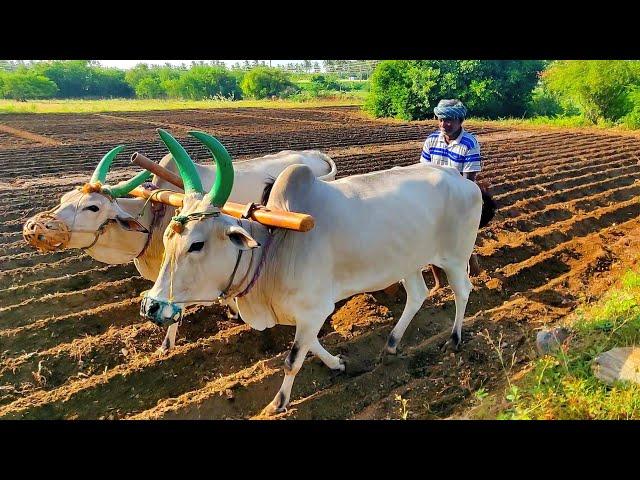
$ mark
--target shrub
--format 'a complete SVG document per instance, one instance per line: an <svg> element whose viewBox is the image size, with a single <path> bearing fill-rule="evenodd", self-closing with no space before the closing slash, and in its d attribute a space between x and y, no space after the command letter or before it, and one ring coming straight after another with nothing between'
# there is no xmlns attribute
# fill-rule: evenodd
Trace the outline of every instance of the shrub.
<svg viewBox="0 0 640 480"><path fill-rule="evenodd" d="M636 87L629 92L629 99L633 106L629 112L624 116L622 120L624 125L629 128L636 129L640 128L640 87Z"/></svg>
<svg viewBox="0 0 640 480"><path fill-rule="evenodd" d="M235 77L223 67L214 66L198 65L190 68L189 70L182 74L175 84L171 86L171 90L179 96L185 98L197 100L215 97L222 97L238 99L242 97L242 93Z"/></svg>
<svg viewBox="0 0 640 480"><path fill-rule="evenodd" d="M316 91L325 90L341 90L341 85L338 79L335 75L329 75L315 74L311 76L310 83L311 81L312 90Z"/></svg>
<svg viewBox="0 0 640 480"><path fill-rule="evenodd" d="M244 75L241 85L242 91L245 96L260 99L269 98L274 96L284 98L297 93L300 89L290 81L288 75L283 71L276 68L258 67L250 70Z"/></svg>
<svg viewBox="0 0 640 480"><path fill-rule="evenodd" d="M164 89L160 80L158 77L149 76L149 77L144 78L138 82L135 88L135 93L137 98L148 99L158 98L162 98L167 96L167 91Z"/></svg>

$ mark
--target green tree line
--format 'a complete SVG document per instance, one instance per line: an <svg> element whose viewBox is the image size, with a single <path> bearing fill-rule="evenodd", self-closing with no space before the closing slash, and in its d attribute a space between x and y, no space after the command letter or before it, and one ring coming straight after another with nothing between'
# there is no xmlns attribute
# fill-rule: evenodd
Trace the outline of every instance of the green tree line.
<svg viewBox="0 0 640 480"><path fill-rule="evenodd" d="M588 124L624 124L632 128L640 128L640 61L601 60L559 61L514 60L504 61L476 60L417 60L413 61L382 61L376 67L370 79L370 94L365 103L365 109L378 117L392 117L408 120L420 120L433 118L433 109L439 100L445 98L458 98L465 103L471 116L492 119L512 117L545 117L549 118L572 117L579 118Z"/></svg>
<svg viewBox="0 0 640 480"><path fill-rule="evenodd" d="M28 64L21 62L0 61L0 97L20 100L60 98L88 99L107 98L174 98L196 100L219 98L227 99L285 97L298 94L302 90L290 80L290 75L280 69L259 65L246 70L228 70L221 61L208 64L202 62L187 66L149 66L141 63L129 71L102 67L96 62L75 60L71 61L47 61Z"/></svg>
<svg viewBox="0 0 640 480"><path fill-rule="evenodd" d="M99 63L84 60L29 62L0 60L0 97L21 100L55 98L91 99L96 98L164 98L198 100L206 99L287 98L302 100L359 90L366 99L364 108L377 117L393 117L408 120L433 119L433 108L441 98L460 98L467 106L472 117L492 119L515 117L578 118L586 124L623 124L640 129L640 60L583 60L561 61L525 60L459 60L323 61L325 72L318 72L319 66L308 61L294 72L267 66L265 62L245 61L228 69L222 61L197 62L189 66L149 66L142 63L127 71L102 67ZM373 69L368 80L354 79L354 71Z"/></svg>

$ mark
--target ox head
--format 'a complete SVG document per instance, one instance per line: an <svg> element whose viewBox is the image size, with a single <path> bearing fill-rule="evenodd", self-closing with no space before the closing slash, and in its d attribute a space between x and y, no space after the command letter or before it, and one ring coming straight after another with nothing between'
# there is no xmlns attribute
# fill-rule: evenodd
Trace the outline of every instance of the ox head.
<svg viewBox="0 0 640 480"><path fill-rule="evenodd" d="M123 230L148 233L147 229L117 204L116 198L125 196L132 190L147 180L152 174L147 171L143 171L128 181L112 186L106 185L106 176L115 157L123 150L124 146L118 146L107 153L100 161L91 178L90 182L63 195L59 205L50 210L38 214L28 220L23 227L23 236L29 244L42 251L54 251L69 248L88 248L94 245L101 234L110 224L114 224Z"/></svg>
<svg viewBox="0 0 640 480"><path fill-rule="evenodd" d="M152 289L148 291L141 305L141 316L159 325L169 325L180 320L184 308L190 304L212 304L230 287L230 280L237 267L240 252L260 246L234 217L223 214L220 209L226 201L232 189L234 175L231 157L223 146L213 137L201 132L188 132L210 150L217 165L218 174L214 185L208 193L204 193L198 174L190 157L181 145L165 131L159 130L160 135L175 159L185 186L184 206L166 229L163 239L165 251L159 275Z"/></svg>

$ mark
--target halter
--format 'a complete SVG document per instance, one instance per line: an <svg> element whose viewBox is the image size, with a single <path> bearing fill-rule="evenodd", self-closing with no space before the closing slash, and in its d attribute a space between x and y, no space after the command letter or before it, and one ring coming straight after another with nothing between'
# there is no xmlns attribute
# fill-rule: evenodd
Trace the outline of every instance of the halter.
<svg viewBox="0 0 640 480"><path fill-rule="evenodd" d="M144 317L144 311L148 301L154 301L163 309L167 307L171 308L170 324L178 322L181 315L181 309L177 304L194 303L218 303L229 298L240 298L248 294L256 283L264 266L267 254L273 238L273 234L269 232L259 263L250 282L242 291L231 294L229 292L234 282L240 261L242 257L243 250L239 250L235 264L229 282L216 299L200 300L202 299L175 301L172 299L168 302L150 297L144 297L141 306L141 313ZM196 212L185 216L179 215L172 218L172 222L176 222L181 227L173 230L180 234L183 226L190 221L201 221L207 218L220 216L221 212L217 210L213 212ZM170 293L169 297L173 298L173 261L170 267ZM252 248L252 256L247 271L243 279L239 282L238 287L242 285L250 271L253 263L253 257L254 253ZM162 326L164 323L151 319L152 322ZM253 222L249 219L251 231ZM240 219L237 224L241 226Z"/></svg>

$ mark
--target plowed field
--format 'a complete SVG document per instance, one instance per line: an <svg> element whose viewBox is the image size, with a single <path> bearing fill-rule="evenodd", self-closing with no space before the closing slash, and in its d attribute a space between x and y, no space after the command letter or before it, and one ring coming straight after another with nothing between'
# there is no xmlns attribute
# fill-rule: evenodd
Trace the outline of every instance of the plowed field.
<svg viewBox="0 0 640 480"><path fill-rule="evenodd" d="M339 177L418 162L423 139L436 128L434 122L373 121L364 117L354 107L286 110L268 109L203 110L83 115L0 115L0 418L58 419L145 418L252 418L272 399L281 384L283 362L294 335L293 328L280 326L261 333L227 319L219 307L193 308L179 330L177 347L164 357L156 352L165 332L139 318L139 293L151 286L132 266L107 266L78 250L41 255L22 241L21 228L26 218L57 203L61 194L85 182L103 154L117 144L127 145L110 173L116 180L133 174L127 158L136 150L157 161L166 153L154 130L165 127L180 139L196 160L208 161L204 147L185 135L194 127L217 136L237 160L289 149L321 148L336 161ZM410 401L411 418L441 418L464 412L477 388L499 388L505 373L489 340L497 342L515 371L531 355L534 330L567 314L614 270L638 252L640 239L640 171L637 138L618 134L548 130L514 130L471 122L466 127L480 139L485 167L479 178L500 205L496 217L479 235L477 251L484 273L472 279L474 286L466 313L461 352L443 355L438 348L450 333L455 307L448 287L427 300L402 339L400 355L383 361L379 357L387 336L403 309L404 293L370 292L340 303L320 334L328 351L348 357L347 373L335 376L316 359L307 359L295 382L290 409L281 418L399 418L397 393Z"/></svg>

